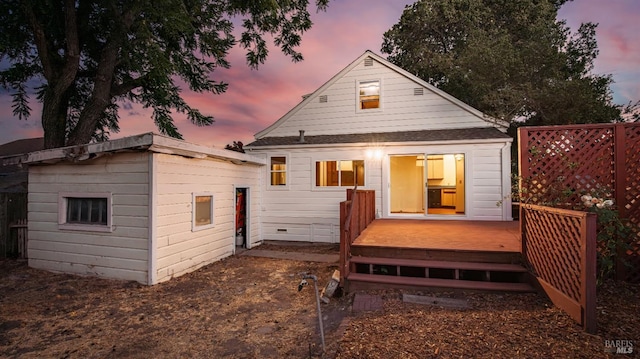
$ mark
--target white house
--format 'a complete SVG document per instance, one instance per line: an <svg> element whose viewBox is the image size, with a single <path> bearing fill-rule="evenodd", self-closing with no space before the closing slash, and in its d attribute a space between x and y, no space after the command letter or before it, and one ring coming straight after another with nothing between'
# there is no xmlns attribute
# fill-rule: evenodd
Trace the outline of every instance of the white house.
<svg viewBox="0 0 640 359"><path fill-rule="evenodd" d="M99 143L33 152L8 161L29 164L28 205L28 259L32 268L137 281L152 285L191 271L234 253L238 244L250 248L267 240L339 243L339 202L345 200L345 189L355 187L376 190L376 217L385 218L510 221L510 150L512 139L506 133L506 124L486 116L371 52L367 51L269 127L255 135L256 141L245 147L247 154L196 145L150 133Z"/></svg>
<svg viewBox="0 0 640 359"><path fill-rule="evenodd" d="M196 145L149 133L107 142L33 152L22 158L20 162L29 164L28 204L28 266L46 270L130 280L152 285L191 271L234 253L237 244L250 247L260 241L260 209L263 160L246 154Z"/></svg>
<svg viewBox="0 0 640 359"><path fill-rule="evenodd" d="M352 188L357 183L359 188L376 190L376 216L386 218L511 221L509 196L510 190L510 150L512 138L506 134L507 124L491 118L371 52L367 51L359 57L273 124L255 135L255 141L246 147L251 153L263 155L268 165L263 168L266 187L263 194L262 231L264 240L339 242L339 202L345 200L345 188ZM505 202L503 206L496 205L500 200Z"/></svg>

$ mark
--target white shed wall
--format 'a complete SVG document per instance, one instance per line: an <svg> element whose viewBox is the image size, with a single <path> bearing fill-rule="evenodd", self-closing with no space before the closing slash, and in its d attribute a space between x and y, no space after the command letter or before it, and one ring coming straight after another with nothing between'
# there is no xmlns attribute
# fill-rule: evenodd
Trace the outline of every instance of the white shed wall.
<svg viewBox="0 0 640 359"><path fill-rule="evenodd" d="M29 232L28 252L29 266L40 269L136 281L147 283L148 247L148 192L148 153L128 153L127 154L107 155L96 159L73 164L61 163L54 165L29 166L28 210ZM112 232L97 232L60 229L58 223L60 192L89 193L112 193Z"/></svg>
<svg viewBox="0 0 640 359"><path fill-rule="evenodd" d="M156 282L161 282L183 274L233 254L235 250L235 197L234 186L249 187L249 225L250 233L248 241L253 244L261 241L260 232L261 174L263 169L259 166L246 164L238 165L226 161L207 159L197 159L161 154L155 154L154 164L155 212L153 216L155 223L155 230ZM192 232L192 193L210 192L214 197L214 227Z"/></svg>

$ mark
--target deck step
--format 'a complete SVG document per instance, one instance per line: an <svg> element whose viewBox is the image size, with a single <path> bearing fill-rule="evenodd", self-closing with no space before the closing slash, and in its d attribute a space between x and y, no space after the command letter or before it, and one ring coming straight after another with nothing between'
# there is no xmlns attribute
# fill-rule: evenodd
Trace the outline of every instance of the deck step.
<svg viewBox="0 0 640 359"><path fill-rule="evenodd" d="M411 287L433 287L472 290L502 291L511 292L533 292L534 288L527 283L514 283L496 282L474 281L450 279L391 276L370 274L356 273L350 273L346 278L351 288L357 287L358 283L371 284L385 284L392 287L400 286Z"/></svg>
<svg viewBox="0 0 640 359"><path fill-rule="evenodd" d="M394 266L448 269L470 270L483 271L506 272L523 273L527 271L525 268L517 264L493 263L462 262L454 261L446 261L424 260L414 259L392 258L354 256L350 258L350 263Z"/></svg>

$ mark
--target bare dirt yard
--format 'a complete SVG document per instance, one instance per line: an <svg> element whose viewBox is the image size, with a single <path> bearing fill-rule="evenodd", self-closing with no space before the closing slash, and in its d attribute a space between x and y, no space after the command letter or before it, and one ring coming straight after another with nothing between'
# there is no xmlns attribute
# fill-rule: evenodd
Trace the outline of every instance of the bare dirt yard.
<svg viewBox="0 0 640 359"><path fill-rule="evenodd" d="M407 292L392 290L367 292L382 299L382 309L376 311L352 312L351 305L355 294L343 295L322 306L327 351L322 354L313 284L298 292L301 271L318 275L320 288L326 284L337 264L252 257L241 255L228 258L191 273L151 287L135 283L51 273L28 268L24 261L0 260L0 358L366 358L565 358L640 357L640 286L624 284L606 284L598 293L598 335L587 334L566 315L538 294L471 293L467 292ZM459 299L468 304L467 308L455 309L402 302L402 295L409 294ZM337 253L336 246L286 247L265 245L258 248L300 252ZM607 353L604 340L631 340L633 353L625 355Z"/></svg>

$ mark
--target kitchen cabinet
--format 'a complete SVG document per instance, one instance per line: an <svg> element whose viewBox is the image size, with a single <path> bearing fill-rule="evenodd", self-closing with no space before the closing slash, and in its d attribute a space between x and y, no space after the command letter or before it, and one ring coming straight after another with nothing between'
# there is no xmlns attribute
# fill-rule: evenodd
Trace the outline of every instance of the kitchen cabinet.
<svg viewBox="0 0 640 359"><path fill-rule="evenodd" d="M427 169L428 179L444 179L444 161L443 156L427 156Z"/></svg>
<svg viewBox="0 0 640 359"><path fill-rule="evenodd" d="M444 207L455 207L456 203L456 190L454 189L449 189L446 188L442 189L441 199L442 205Z"/></svg>

